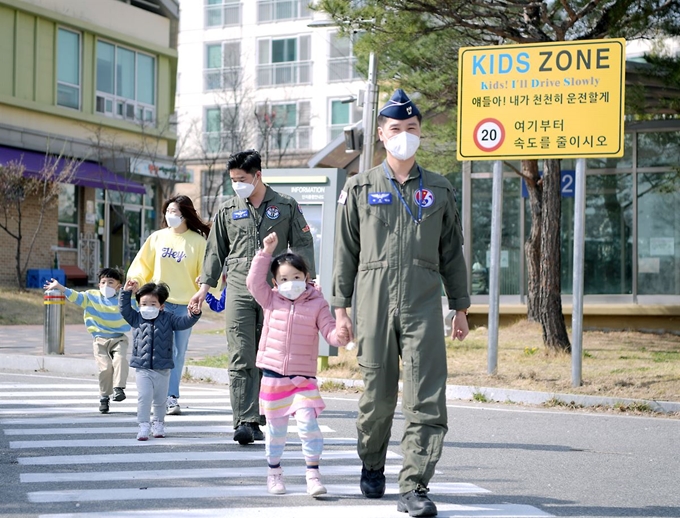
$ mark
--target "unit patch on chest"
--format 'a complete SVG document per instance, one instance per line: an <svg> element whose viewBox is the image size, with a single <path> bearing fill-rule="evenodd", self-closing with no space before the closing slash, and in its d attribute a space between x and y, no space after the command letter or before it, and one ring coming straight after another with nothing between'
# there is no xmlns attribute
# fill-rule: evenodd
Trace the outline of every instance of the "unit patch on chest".
<svg viewBox="0 0 680 518"><path fill-rule="evenodd" d="M414 200L416 204L423 208L427 208L433 205L435 200L434 193L427 189L420 189L414 192Z"/></svg>
<svg viewBox="0 0 680 518"><path fill-rule="evenodd" d="M267 217L268 218L272 220L278 219L280 216L280 210L275 206L271 206L266 209L265 213Z"/></svg>
<svg viewBox="0 0 680 518"><path fill-rule="evenodd" d="M232 218L233 220L237 220L247 218L249 217L249 210L247 209L243 209L241 210L233 211L232 214Z"/></svg>
<svg viewBox="0 0 680 518"><path fill-rule="evenodd" d="M368 193L368 201L369 205L375 205L392 204L392 193L388 192L378 192L376 193Z"/></svg>

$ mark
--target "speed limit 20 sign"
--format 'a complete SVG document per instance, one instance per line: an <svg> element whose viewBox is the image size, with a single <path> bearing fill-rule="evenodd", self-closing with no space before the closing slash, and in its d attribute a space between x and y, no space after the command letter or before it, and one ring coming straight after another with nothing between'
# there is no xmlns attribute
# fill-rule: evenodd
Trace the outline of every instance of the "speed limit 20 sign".
<svg viewBox="0 0 680 518"><path fill-rule="evenodd" d="M459 55L457 156L461 160L478 160L623 156L623 119L625 72L625 39L611 39L484 47L460 48Z"/></svg>

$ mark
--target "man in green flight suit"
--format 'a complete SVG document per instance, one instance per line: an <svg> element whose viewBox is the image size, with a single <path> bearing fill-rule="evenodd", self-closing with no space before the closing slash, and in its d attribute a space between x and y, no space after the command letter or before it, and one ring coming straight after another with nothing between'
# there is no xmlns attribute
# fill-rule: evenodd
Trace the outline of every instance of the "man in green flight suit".
<svg viewBox="0 0 680 518"><path fill-rule="evenodd" d="M447 366L441 299L442 279L450 308L456 310L452 325L452 337L462 340L468 335L467 311L470 301L467 289L467 272L462 250L463 240L453 187L446 179L417 165L415 156L420 140L422 116L413 102L400 88L378 113L378 134L387 151L387 159L380 165L348 180L338 200L334 274L331 303L335 306L337 329L347 329L352 337L352 323L347 313L355 294L358 359L365 385L360 401L357 423L359 455L363 463L360 487L366 498L381 498L385 490L384 467L398 393L400 362L403 370L402 406L405 422L401 444L404 460L398 479L400 495L397 510L413 516L436 516L437 508L427 495L427 487L441 454L447 427L446 394Z"/></svg>
<svg viewBox="0 0 680 518"><path fill-rule="evenodd" d="M236 196L230 197L222 204L214 218L208 239L200 281L202 285L189 304L200 308L210 287L216 287L226 261L228 294L225 307L227 340L229 359L230 396L233 415L234 440L243 445L265 438L259 426L265 423L259 411L260 372L255 363L263 321L263 312L246 287L246 278L253 258L262 245L262 239L274 231L278 237L278 245L273 256L284 252L289 248L303 256L310 267L310 276L315 278L314 245L310 229L298 204L292 197L278 193L262 182L261 159L258 151L248 150L230 155L227 166Z"/></svg>

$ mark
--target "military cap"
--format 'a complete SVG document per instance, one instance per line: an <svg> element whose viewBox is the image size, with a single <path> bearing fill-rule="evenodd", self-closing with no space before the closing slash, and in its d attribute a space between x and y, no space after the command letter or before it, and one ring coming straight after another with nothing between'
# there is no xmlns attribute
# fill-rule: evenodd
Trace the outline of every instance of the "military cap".
<svg viewBox="0 0 680 518"><path fill-rule="evenodd" d="M420 115L420 112L417 107L406 94L402 89L397 89L392 96L382 108L379 112L379 115L392 119L403 120Z"/></svg>

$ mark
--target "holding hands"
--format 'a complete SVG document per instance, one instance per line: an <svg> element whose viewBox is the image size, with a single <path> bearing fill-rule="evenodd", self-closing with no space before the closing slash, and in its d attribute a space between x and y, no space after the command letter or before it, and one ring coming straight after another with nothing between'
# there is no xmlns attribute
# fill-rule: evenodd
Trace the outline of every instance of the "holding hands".
<svg viewBox="0 0 680 518"><path fill-rule="evenodd" d="M128 279L125 284L123 289L126 291L132 291L133 294L136 293L139 288L139 285L137 281L130 279Z"/></svg>
<svg viewBox="0 0 680 518"><path fill-rule="evenodd" d="M272 255L278 243L278 238L277 233L273 232L264 238L262 242L263 246L263 252Z"/></svg>

